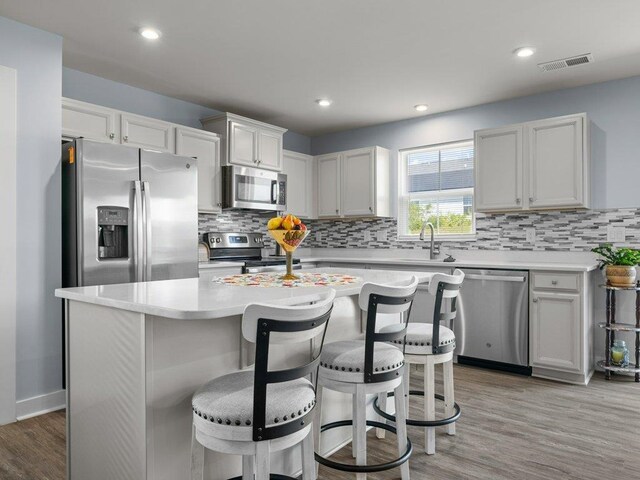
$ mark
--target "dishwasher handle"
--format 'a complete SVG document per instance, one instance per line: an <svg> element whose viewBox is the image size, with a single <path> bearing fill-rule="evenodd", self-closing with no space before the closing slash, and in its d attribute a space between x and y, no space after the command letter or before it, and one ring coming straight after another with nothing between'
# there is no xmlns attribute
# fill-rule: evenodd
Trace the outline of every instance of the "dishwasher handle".
<svg viewBox="0 0 640 480"><path fill-rule="evenodd" d="M502 281L505 282L513 282L520 283L525 282L526 278L525 276L508 276L492 275L470 274L465 275L465 279L474 280Z"/></svg>

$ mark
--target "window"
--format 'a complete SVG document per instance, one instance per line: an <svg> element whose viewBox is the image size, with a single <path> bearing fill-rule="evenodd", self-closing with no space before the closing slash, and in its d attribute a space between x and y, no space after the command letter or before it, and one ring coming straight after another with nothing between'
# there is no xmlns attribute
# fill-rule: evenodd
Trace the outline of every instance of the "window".
<svg viewBox="0 0 640 480"><path fill-rule="evenodd" d="M400 237L418 236L424 221L432 222L437 236L461 236L475 233L475 220L473 211L474 189L474 178L473 174L474 156L473 141L461 142L410 149L400 151L399 162L399 207L398 232Z"/></svg>

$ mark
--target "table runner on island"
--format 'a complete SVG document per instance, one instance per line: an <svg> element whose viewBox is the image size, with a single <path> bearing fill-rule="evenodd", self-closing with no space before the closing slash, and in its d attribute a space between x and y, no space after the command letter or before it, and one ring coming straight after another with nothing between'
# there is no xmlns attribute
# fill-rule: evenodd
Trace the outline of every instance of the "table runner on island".
<svg viewBox="0 0 640 480"><path fill-rule="evenodd" d="M271 287L287 287L291 288L300 287L339 286L352 284L362 280L361 278L351 275L336 273L312 273L296 272L297 279L291 280L282 280L283 272L273 272L271 273L239 274L222 277L216 277L212 281L216 283L234 286Z"/></svg>

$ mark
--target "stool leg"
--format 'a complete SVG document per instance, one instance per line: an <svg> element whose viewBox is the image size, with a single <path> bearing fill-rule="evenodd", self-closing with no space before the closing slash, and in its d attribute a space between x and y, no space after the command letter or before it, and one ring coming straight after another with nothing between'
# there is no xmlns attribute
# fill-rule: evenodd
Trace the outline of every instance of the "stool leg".
<svg viewBox="0 0 640 480"><path fill-rule="evenodd" d="M255 480L270 480L270 448L269 441L261 441L256 443L256 471Z"/></svg>
<svg viewBox="0 0 640 480"><path fill-rule="evenodd" d="M204 472L204 446L199 443L196 438L196 428L193 424L192 429L191 456L191 480L203 480Z"/></svg>
<svg viewBox="0 0 640 480"><path fill-rule="evenodd" d="M406 405L404 397L404 387L401 383L395 390L394 394L396 413L396 427L397 437L399 456L405 453L407 446L407 431L406 420L407 416L405 408ZM409 462L407 461L401 465L401 480L409 480Z"/></svg>
<svg viewBox="0 0 640 480"><path fill-rule="evenodd" d="M430 421L435 421L435 400L434 396L435 392L434 367L433 357L430 354L426 359L424 367L424 400L425 420ZM435 427L427 427L425 430L425 452L430 455L435 454Z"/></svg>
<svg viewBox="0 0 640 480"><path fill-rule="evenodd" d="M404 386L405 408L406 416L410 418L410 406L409 401L410 397L409 393L410 389L410 375L411 365L405 361L404 368L404 374L403 382Z"/></svg>
<svg viewBox="0 0 640 480"><path fill-rule="evenodd" d="M322 409L322 405L323 389L322 385L318 383L316 389L316 403L314 407L315 412L313 418L313 430L314 446L315 450L318 454L322 454L321 449L321 441ZM316 464L315 468L317 473L319 469L319 464Z"/></svg>
<svg viewBox="0 0 640 480"><path fill-rule="evenodd" d="M303 469L302 480L316 480L316 467L314 453L313 426L312 426L307 436L301 442L302 461Z"/></svg>
<svg viewBox="0 0 640 480"><path fill-rule="evenodd" d="M359 407L356 393L352 397L352 417L353 421L352 428L352 446L351 444L352 456L353 458L357 458L358 443L359 439L358 430L358 415Z"/></svg>
<svg viewBox="0 0 640 480"><path fill-rule="evenodd" d="M253 480L255 471L254 464L254 455L242 455L242 480Z"/></svg>
<svg viewBox="0 0 640 480"><path fill-rule="evenodd" d="M366 392L364 384L358 384L356 387L356 393L354 396L354 415L355 435L354 437L356 449L356 465L366 465ZM366 473L358 473L356 478L359 480L366 480Z"/></svg>
<svg viewBox="0 0 640 480"><path fill-rule="evenodd" d="M387 392L383 392L378 394L378 405L382 411L387 412ZM376 428L376 437L379 439L384 439L386 431L381 428ZM382 423L387 423L387 420L383 417L379 415L379 421Z"/></svg>
<svg viewBox="0 0 640 480"><path fill-rule="evenodd" d="M443 363L443 372L445 413L445 417L450 417L455 413L454 404L454 391L453 368L453 360ZM449 435L455 435L455 422L450 424L446 425L446 433Z"/></svg>

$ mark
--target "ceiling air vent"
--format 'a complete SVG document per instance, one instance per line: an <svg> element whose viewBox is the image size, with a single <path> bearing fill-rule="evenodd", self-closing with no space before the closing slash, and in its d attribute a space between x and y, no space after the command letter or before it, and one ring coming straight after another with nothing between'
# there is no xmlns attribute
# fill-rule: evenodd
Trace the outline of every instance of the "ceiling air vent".
<svg viewBox="0 0 640 480"><path fill-rule="evenodd" d="M592 54L588 53L582 55L566 58L538 64L539 68L544 71L553 71L566 68L585 64L593 62L593 58Z"/></svg>

